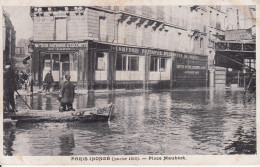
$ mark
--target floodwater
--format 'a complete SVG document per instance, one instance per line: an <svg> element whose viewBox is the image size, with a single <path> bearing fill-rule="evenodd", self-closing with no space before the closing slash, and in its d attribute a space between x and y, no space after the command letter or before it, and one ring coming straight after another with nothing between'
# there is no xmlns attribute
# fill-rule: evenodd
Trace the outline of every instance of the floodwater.
<svg viewBox="0 0 260 167"><path fill-rule="evenodd" d="M245 96L242 91L197 89L189 90L159 91L140 92L136 91L123 93L118 92L108 93L92 93L88 95L79 95L74 103L74 108L96 107L103 106L112 102L115 104L115 118L107 123L30 123L16 124L8 123L4 124L4 155L24 156L29 155L35 156L96 155L181 155L207 155L240 154L256 154L256 102L254 97L249 94ZM59 106L56 99L57 95L36 94L33 98L26 97L27 101L32 105L34 109L57 110ZM18 109L26 108L21 99L17 98Z"/></svg>

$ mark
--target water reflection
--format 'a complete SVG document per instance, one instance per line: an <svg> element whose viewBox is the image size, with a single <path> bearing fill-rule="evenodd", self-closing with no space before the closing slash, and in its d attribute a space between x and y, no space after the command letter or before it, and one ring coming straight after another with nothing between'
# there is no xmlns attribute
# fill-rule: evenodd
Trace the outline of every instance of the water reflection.
<svg viewBox="0 0 260 167"><path fill-rule="evenodd" d="M255 137L257 137L253 134L257 133L254 130L249 132L250 133L245 133L243 126L239 126L235 134L234 135L234 139L236 139L237 140L233 140L229 145L225 147L225 150L231 150L230 154L256 154L256 142Z"/></svg>
<svg viewBox="0 0 260 167"><path fill-rule="evenodd" d="M73 155L72 151L75 146L74 136L71 132L70 134L61 135L59 138L60 142L60 149L61 153L58 155L64 155L66 156Z"/></svg>
<svg viewBox="0 0 260 167"><path fill-rule="evenodd" d="M15 132L13 124L10 122L6 123L4 123L4 129L3 134L4 138L3 139L3 143L5 155L10 156L14 155L13 154L14 149L13 148L13 143L15 139Z"/></svg>
<svg viewBox="0 0 260 167"><path fill-rule="evenodd" d="M78 123L62 124L43 123L35 124L17 124L13 129L5 125L4 142L4 155L107 155L130 155L137 154L141 155L154 154L205 154L209 155L220 154L254 154L256 151L256 144L255 99L251 99L248 103L242 91L237 91L196 89L194 90L185 90L157 92L141 92L93 93L86 95L78 95L73 105L78 108L95 107L103 106L110 103L114 103L116 112L115 118L108 123L104 123L82 124ZM57 95L46 95L40 94L28 99L35 109L57 110L59 105L57 101ZM18 107L23 108L27 107L18 100Z"/></svg>

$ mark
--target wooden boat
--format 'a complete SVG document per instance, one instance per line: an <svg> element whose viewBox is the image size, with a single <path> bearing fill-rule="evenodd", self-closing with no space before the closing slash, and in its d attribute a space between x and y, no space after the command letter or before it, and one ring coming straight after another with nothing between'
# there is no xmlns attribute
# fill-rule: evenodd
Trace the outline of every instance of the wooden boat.
<svg viewBox="0 0 260 167"><path fill-rule="evenodd" d="M99 108L88 108L78 109L75 111L67 111L61 112L53 110L25 110L10 114L9 115L8 117L12 119L17 121L17 123L25 122L29 123L48 122L82 122L86 123L95 122L105 122L113 118L114 112L114 108L115 108L113 104L110 105L105 107Z"/></svg>

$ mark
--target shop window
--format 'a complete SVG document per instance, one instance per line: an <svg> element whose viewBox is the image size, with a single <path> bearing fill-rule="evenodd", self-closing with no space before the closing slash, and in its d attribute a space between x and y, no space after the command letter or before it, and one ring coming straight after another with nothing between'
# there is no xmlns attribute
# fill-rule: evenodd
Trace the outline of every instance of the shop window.
<svg viewBox="0 0 260 167"><path fill-rule="evenodd" d="M50 70L51 65L50 54L45 54L44 57L44 70Z"/></svg>
<svg viewBox="0 0 260 167"><path fill-rule="evenodd" d="M50 54L45 54L44 56L45 60L50 60Z"/></svg>
<svg viewBox="0 0 260 167"><path fill-rule="evenodd" d="M53 69L52 67L53 71L59 71L60 69L59 56L59 54L53 54L52 57L53 65Z"/></svg>
<svg viewBox="0 0 260 167"><path fill-rule="evenodd" d="M168 59L164 58L161 58L160 61L160 72L165 72L166 70L166 60Z"/></svg>
<svg viewBox="0 0 260 167"><path fill-rule="evenodd" d="M158 71L158 57L151 57L150 70L151 71Z"/></svg>
<svg viewBox="0 0 260 167"><path fill-rule="evenodd" d="M60 61L63 62L69 62L69 54L61 54L61 58Z"/></svg>
<svg viewBox="0 0 260 167"><path fill-rule="evenodd" d="M97 62L96 65L96 70L105 70L106 69L105 64L105 60L106 62L105 57L105 56L103 52L101 53L97 53L96 62Z"/></svg>
<svg viewBox="0 0 260 167"><path fill-rule="evenodd" d="M128 71L139 71L139 57L137 56L129 56L128 59Z"/></svg>
<svg viewBox="0 0 260 167"><path fill-rule="evenodd" d="M126 55L117 54L119 55L117 55L116 70L119 71L126 71L126 62L127 58Z"/></svg>

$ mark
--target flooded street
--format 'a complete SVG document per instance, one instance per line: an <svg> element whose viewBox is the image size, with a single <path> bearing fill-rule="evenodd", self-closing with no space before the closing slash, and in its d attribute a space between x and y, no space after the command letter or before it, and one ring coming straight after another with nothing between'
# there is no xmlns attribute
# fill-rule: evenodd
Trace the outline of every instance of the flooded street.
<svg viewBox="0 0 260 167"><path fill-rule="evenodd" d="M190 90L158 91L138 92L139 91L123 93L118 92L108 93L92 93L88 95L78 95L77 99L74 103L74 108L96 107L103 106L112 102L116 105L115 112L115 118L107 123L90 123L86 124L78 123L49 123L19 124L15 125L6 123L4 126L4 155L38 156L67 155L147 155L147 154L154 155L175 155L179 154L192 155L252 154L256 154L256 103L255 98L249 98L244 96L242 91L198 89L192 89ZM26 97L28 102L32 104L33 109L48 110L58 110L59 106L57 100L57 95L37 94L32 98ZM25 104L17 98L18 109L26 109Z"/></svg>

